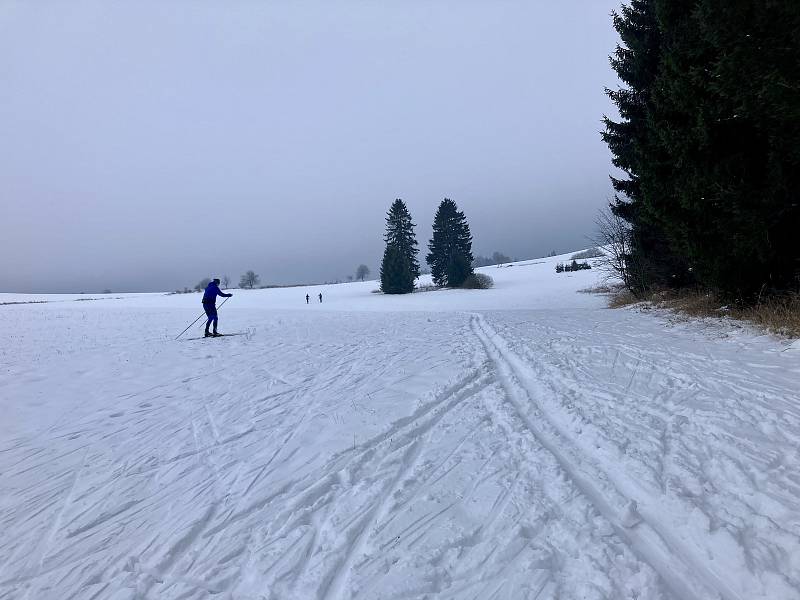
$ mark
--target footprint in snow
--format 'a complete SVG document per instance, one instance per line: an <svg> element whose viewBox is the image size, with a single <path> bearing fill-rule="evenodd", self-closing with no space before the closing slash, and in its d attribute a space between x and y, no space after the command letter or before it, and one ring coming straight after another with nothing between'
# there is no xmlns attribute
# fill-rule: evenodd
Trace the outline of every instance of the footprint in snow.
<svg viewBox="0 0 800 600"><path fill-rule="evenodd" d="M631 500L627 506L620 520L621 525L626 528L632 528L642 522L642 518L638 511L638 506L636 500Z"/></svg>
<svg viewBox="0 0 800 600"><path fill-rule="evenodd" d="M114 412L116 413L111 413L109 416L112 418L116 418L124 415L124 412Z"/></svg>

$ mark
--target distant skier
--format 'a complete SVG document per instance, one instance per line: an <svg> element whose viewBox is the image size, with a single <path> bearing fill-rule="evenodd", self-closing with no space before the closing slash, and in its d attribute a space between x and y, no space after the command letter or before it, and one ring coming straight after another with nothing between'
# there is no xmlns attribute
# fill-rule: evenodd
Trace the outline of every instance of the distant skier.
<svg viewBox="0 0 800 600"><path fill-rule="evenodd" d="M226 297L231 297L232 293L224 293L219 289L220 279L214 278L205 289L202 301L203 307L208 318L205 328L205 337L219 336L217 329L218 318L215 304L217 296ZM213 333L209 333L209 326L213 324Z"/></svg>
<svg viewBox="0 0 800 600"><path fill-rule="evenodd" d="M306 294L306 300L307 304L309 304L310 298L309 294Z"/></svg>
<svg viewBox="0 0 800 600"><path fill-rule="evenodd" d="M323 296L322 293L319 293L319 303L322 303Z"/></svg>

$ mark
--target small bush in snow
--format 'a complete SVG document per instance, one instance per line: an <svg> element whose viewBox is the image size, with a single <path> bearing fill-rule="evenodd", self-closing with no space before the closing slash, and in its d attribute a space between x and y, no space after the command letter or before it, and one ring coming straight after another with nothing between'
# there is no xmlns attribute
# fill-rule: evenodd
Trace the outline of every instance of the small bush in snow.
<svg viewBox="0 0 800 600"><path fill-rule="evenodd" d="M493 287L493 280L490 276L483 273L473 273L472 275L468 276L461 286L464 289L489 289Z"/></svg>
<svg viewBox="0 0 800 600"><path fill-rule="evenodd" d="M555 269L557 273L566 272L577 271L582 270L591 269L591 266L586 262L582 263L578 263L576 260L572 260L572 262L568 264L564 264L560 263L556 264Z"/></svg>

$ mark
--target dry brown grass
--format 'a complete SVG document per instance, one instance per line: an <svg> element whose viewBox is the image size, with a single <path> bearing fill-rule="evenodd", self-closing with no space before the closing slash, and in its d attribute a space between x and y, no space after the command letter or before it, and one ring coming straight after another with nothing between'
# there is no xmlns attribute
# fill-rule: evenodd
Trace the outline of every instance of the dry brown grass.
<svg viewBox="0 0 800 600"><path fill-rule="evenodd" d="M609 299L609 308L619 308L642 302L644 301L627 290L622 290L612 295Z"/></svg>
<svg viewBox="0 0 800 600"><path fill-rule="evenodd" d="M619 284L615 284L604 283L582 289L578 290L579 293L594 294L617 294L622 292L624 288Z"/></svg>
<svg viewBox="0 0 800 600"><path fill-rule="evenodd" d="M800 337L800 294L795 293L779 297L772 298L754 307L741 309L736 312L739 318L753 323L774 333L791 337Z"/></svg>
<svg viewBox="0 0 800 600"><path fill-rule="evenodd" d="M728 318L747 322L774 334L789 337L800 337L800 294L795 293L771 297L763 300L754 306L740 307L724 303L716 294L710 291L693 289L694 290L663 290L655 292L644 298L636 297L625 289L614 294L609 301L609 308L618 308L642 302L644 306L667 309L688 317L703 318Z"/></svg>

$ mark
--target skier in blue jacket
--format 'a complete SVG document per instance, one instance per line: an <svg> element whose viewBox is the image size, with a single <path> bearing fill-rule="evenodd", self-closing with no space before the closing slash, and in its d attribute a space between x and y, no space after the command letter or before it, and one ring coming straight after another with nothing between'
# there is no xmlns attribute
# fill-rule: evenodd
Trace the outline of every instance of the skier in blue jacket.
<svg viewBox="0 0 800 600"><path fill-rule="evenodd" d="M205 337L217 336L222 335L217 332L218 317L215 304L217 296L224 297L231 297L232 293L224 293L219 288L220 280L216 278L209 283L205 289L202 301L203 307L208 318L205 328ZM209 333L209 326L213 324L213 333Z"/></svg>

